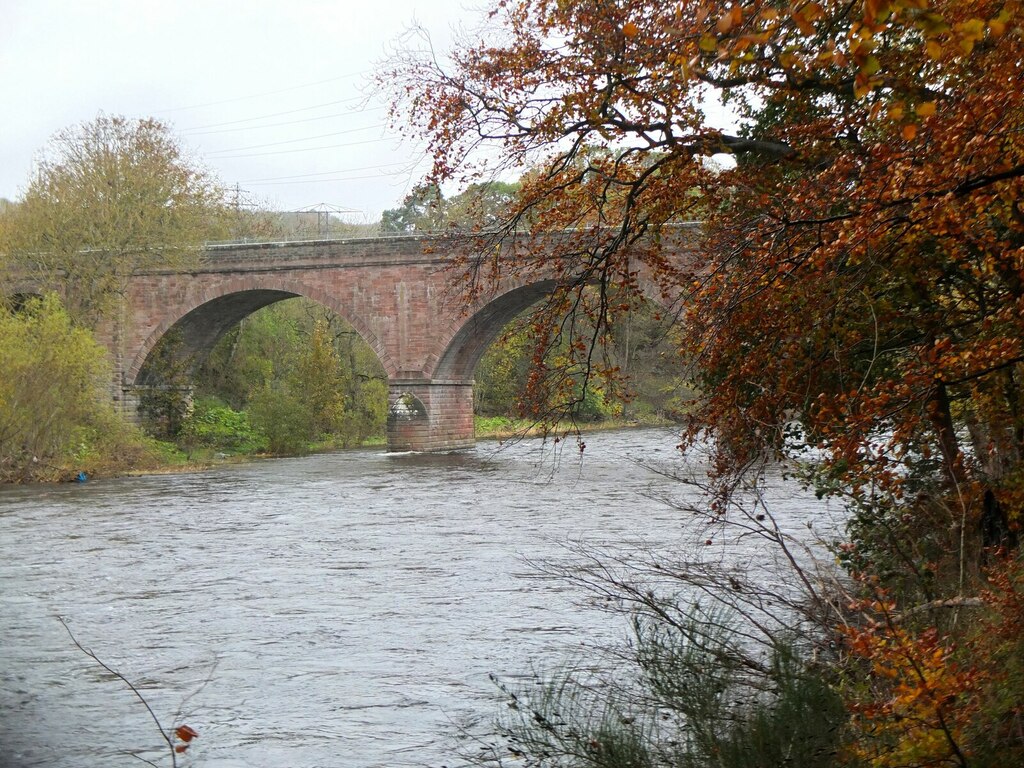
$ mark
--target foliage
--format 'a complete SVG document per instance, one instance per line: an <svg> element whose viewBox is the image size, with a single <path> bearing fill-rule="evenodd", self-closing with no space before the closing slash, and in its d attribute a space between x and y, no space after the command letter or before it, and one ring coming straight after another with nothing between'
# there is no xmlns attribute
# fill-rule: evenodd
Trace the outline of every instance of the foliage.
<svg viewBox="0 0 1024 768"><path fill-rule="evenodd" d="M247 413L234 410L213 398L199 398L195 402L192 410L184 424L179 436L181 441L191 447L199 447L248 454L258 451L265 444L265 438L251 424Z"/></svg>
<svg viewBox="0 0 1024 768"><path fill-rule="evenodd" d="M532 359L532 350L527 327L522 323L513 321L500 338L485 352L474 374L475 382L474 386L475 412L481 415L513 415L519 412L519 396L525 389Z"/></svg>
<svg viewBox="0 0 1024 768"><path fill-rule="evenodd" d="M465 230L476 231L488 229L500 224L510 206L514 204L520 187L518 183L491 181L471 184L466 190L450 199L445 199L437 185L426 185L417 187L404 199L401 207L383 211L380 230L384 234L395 234L449 230Z"/></svg>
<svg viewBox="0 0 1024 768"><path fill-rule="evenodd" d="M333 343L333 336L327 323L321 320L315 323L310 336L300 354L289 382L294 392L301 395L312 415L311 428L314 438L337 431L342 426L345 409L344 379L340 371L341 361Z"/></svg>
<svg viewBox="0 0 1024 768"><path fill-rule="evenodd" d="M1019 556L998 558L988 569L989 584L977 597L934 600L900 614L892 594L867 578L872 596L854 604L859 620L844 627L841 634L854 669L847 670L846 697L852 712L849 754L873 766L928 766L951 765L993 766L1017 764L1024 760L1024 648L1021 631L1024 625L1024 561ZM948 629L950 618L966 625L958 634ZM949 614L945 622L930 614Z"/></svg>
<svg viewBox="0 0 1024 768"><path fill-rule="evenodd" d="M817 603L810 592L805 603L736 572L732 591L717 591L711 584L721 576L714 565L696 558L677 563L645 552L621 558L587 551L574 563L553 572L591 592L602 604L631 615L632 642L601 657L590 653L584 662L537 685L511 687L499 682L509 707L497 730L501 741L492 744L481 763L503 765L506 759L529 766L644 768L657 766L747 768L769 765L838 766L847 713L827 666L812 663L810 651L815 644L827 655L822 636L806 631L807 610ZM778 533L750 518L752 529L773 537ZM693 599L703 592L707 601Z"/></svg>
<svg viewBox="0 0 1024 768"><path fill-rule="evenodd" d="M607 345L602 351L604 364L617 371L622 382L629 385L607 391L600 382L588 382L587 390L583 390L584 376L576 376L573 387L567 387L568 396L575 402L571 415L580 421L594 421L612 418L653 417L665 418L678 415L677 398L688 396L689 390L681 380L677 355L678 329L648 302L641 301L633 312L625 313L609 326ZM535 348L531 334L529 313L510 323L500 338L483 356L475 372L475 410L480 415L535 416L539 413L555 413L560 405L552 395L543 403L529 396L530 379L536 369ZM556 371L568 356L567 341L546 350L544 365Z"/></svg>
<svg viewBox="0 0 1024 768"><path fill-rule="evenodd" d="M843 499L854 513L851 540L840 545L867 598L851 616L853 658L843 692L860 729L851 753L874 765L966 764L969 747L982 765L995 759L970 740L1019 722L1017 705L978 705L1004 700L999 666L965 660L972 633L954 610L924 608L976 600L996 577L983 566L997 551L1015 551L1024 514L1024 88L1024 40L1018 0L844 0L654 3L647 0L501 0L494 4L487 33L464 41L447 61L412 49L396 57L381 75L394 88L394 120L425 136L434 164L424 183L441 187L532 167L504 223L469 262L465 285L472 295L501 280L556 280L551 299L535 313L530 331L539 342L529 383L534 401L544 402L596 374L614 380L618 371L597 352L618 317L633 310L643 281L655 283L665 305L686 307L680 348L698 390L684 443L712 438L718 509L724 514L737 479L769 459L815 459L807 476L822 492ZM725 131L708 119L716 100L734 112L739 129ZM1011 658L1018 647L1005 638L989 647L990 658ZM1008 754L1024 740L1019 730L1002 741ZM516 259L492 258L498 240ZM692 217L705 221L699 232L678 225ZM566 350L557 371L546 352ZM729 165L707 160L731 154ZM892 616L920 618L906 625Z"/></svg>
<svg viewBox="0 0 1024 768"><path fill-rule="evenodd" d="M123 289L126 279L136 271L167 266L180 266L198 259L197 247L220 232L216 213L222 201L222 189L207 173L187 157L164 123L151 119L134 120L101 114L95 120L58 132L42 154L20 202L5 214L0 251L7 251L19 269L31 273L40 284L61 291L73 316L93 324Z"/></svg>
<svg viewBox="0 0 1024 768"><path fill-rule="evenodd" d="M196 374L196 388L201 397L217 397L232 409L249 414L253 425L269 443L269 449L276 453L305 453L313 442L350 446L383 435L387 412L387 379L373 351L349 325L311 301L299 299L278 303L252 314L220 341Z"/></svg>
<svg viewBox="0 0 1024 768"><path fill-rule="evenodd" d="M248 402L250 395L281 372L289 370L293 367L296 353L301 346L306 323L303 312L297 311L291 302L281 302L252 314L222 337L195 374L195 386L199 394L219 397L236 410L244 409Z"/></svg>
<svg viewBox="0 0 1024 768"><path fill-rule="evenodd" d="M294 366L285 377L265 382L250 398L250 409L254 423L267 437L269 449L274 453L300 454L308 452L310 443L341 428L345 407L339 365L340 361L334 348L325 323L319 322L314 325L311 336L303 348L298 351Z"/></svg>
<svg viewBox="0 0 1024 768"><path fill-rule="evenodd" d="M377 234L379 227L375 224L363 224L347 221L330 210L277 211L263 205L256 205L236 199L234 205L225 205L219 213L225 236L232 240L263 242L277 240L309 240L344 237L370 237Z"/></svg>
<svg viewBox="0 0 1024 768"><path fill-rule="evenodd" d="M568 332L556 317L581 310L599 331L630 302L641 264L674 300L685 289L691 294L687 349L698 364L704 395L693 429L712 428L718 436L720 472L743 466L764 449L785 450L781 429L793 417L803 420L805 435L853 485L860 473L898 484L911 444L939 456L950 480L975 477L951 427L955 412L974 428L986 467L1020 461L1020 326L1021 194L1020 90L1004 86L1018 76L1021 36L1011 22L1015 4L1002 2L764 3L661 5L639 1L568 4L544 0L500 2L492 16L503 32L453 52L449 71L428 56L403 55L383 75L398 85L395 114L427 136L434 162L427 184L471 179L486 160L473 153L484 143L498 146L501 166L535 166L506 222L506 231L570 231L559 259L541 265L562 278L537 331L551 342ZM701 268L690 275L674 267L645 235L700 208L709 218ZM731 135L706 125L707 86L715 86L745 121L742 135ZM587 365L593 340L579 327L568 342L576 361ZM732 170L712 169L698 159L726 151L741 160ZM521 258L513 264L482 260L478 268L530 273L534 261ZM580 295L590 282L605 288L595 302Z"/></svg>
<svg viewBox="0 0 1024 768"><path fill-rule="evenodd" d="M301 455L310 452L310 442L316 437L313 428L314 415L310 408L300 395L284 385L269 382L254 392L250 400L249 413L253 424L267 438L267 448L271 453L286 455Z"/></svg>
<svg viewBox="0 0 1024 768"><path fill-rule="evenodd" d="M867 668L847 698L853 714L851 725L855 733L850 750L858 759L878 768L895 768L899 766L937 766L951 763L966 766L968 759L963 750L963 728L970 716L971 701L964 695L973 683L971 669L962 669L954 660L954 649L931 627L919 633L900 625L894 616L895 605L883 595L860 608L874 616L881 616L883 624L871 619L863 626L846 628L847 645L852 655L865 661Z"/></svg>
<svg viewBox="0 0 1024 768"><path fill-rule="evenodd" d="M38 478L56 479L96 469L111 461L129 466L147 461L147 452L139 437L115 416L107 396L108 369L104 350L86 329L74 325L58 298L53 294L29 302L16 311L0 305L0 396L0 483Z"/></svg>
<svg viewBox="0 0 1024 768"><path fill-rule="evenodd" d="M432 231L438 229L440 217L439 211L442 198L439 188L435 186L419 186L407 195L399 208L386 210L382 214L380 230L382 234L404 234L420 231Z"/></svg>

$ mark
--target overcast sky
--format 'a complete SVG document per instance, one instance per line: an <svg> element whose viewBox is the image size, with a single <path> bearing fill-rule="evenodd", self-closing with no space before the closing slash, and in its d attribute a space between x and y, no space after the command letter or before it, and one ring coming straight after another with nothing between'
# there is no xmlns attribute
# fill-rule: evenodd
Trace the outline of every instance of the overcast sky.
<svg viewBox="0 0 1024 768"><path fill-rule="evenodd" d="M0 0L0 99L3 115L0 149L0 197L16 199L29 178L33 157L57 130L94 118L100 112L131 117L155 117L168 122L186 147L229 187L239 186L244 199L291 211L323 203L355 211L352 220L376 220L383 209L397 205L427 167L414 147L404 145L384 130L385 111L379 102L364 104L368 75L404 31L416 21L429 30L436 49L449 49L452 30L461 23L472 28L481 17L479 0L45 0Z"/></svg>

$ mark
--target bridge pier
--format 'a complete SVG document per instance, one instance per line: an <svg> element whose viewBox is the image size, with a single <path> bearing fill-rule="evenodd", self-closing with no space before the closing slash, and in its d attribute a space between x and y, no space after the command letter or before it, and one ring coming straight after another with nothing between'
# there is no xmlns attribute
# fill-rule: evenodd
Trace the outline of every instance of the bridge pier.
<svg viewBox="0 0 1024 768"><path fill-rule="evenodd" d="M434 381L419 379L389 381L389 406L387 424L387 443L389 451L411 451L434 452L471 448L475 442L475 431L473 413L473 381Z"/></svg>

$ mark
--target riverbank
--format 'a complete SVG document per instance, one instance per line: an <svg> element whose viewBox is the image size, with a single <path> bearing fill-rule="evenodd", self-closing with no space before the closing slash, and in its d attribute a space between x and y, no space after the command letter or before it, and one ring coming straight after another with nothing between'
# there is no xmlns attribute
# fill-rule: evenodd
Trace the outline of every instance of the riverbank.
<svg viewBox="0 0 1024 768"><path fill-rule="evenodd" d="M262 459L296 455L308 455L386 446L385 438L377 435L354 446L345 446L329 441L314 443L302 454L274 454L263 452L230 451L218 446L200 448L181 446L169 441L142 437L127 450L122 447L116 455L104 456L94 452L78 456L77 460L59 464L35 464L32 472L4 478L0 485L49 484L85 481L102 478L172 474L194 472L228 464L242 464ZM664 418L612 419L595 422L579 422L553 425L541 425L528 420L509 417L476 417L476 440L504 442L529 437L548 436L562 438L573 435L616 430L671 427L676 423Z"/></svg>
<svg viewBox="0 0 1024 768"><path fill-rule="evenodd" d="M536 437L546 435L560 437L595 432L623 429L659 428L675 426L677 423L668 419L651 416L625 419L617 418L591 422L560 423L555 425L544 425L528 420L509 417L483 417L477 416L475 426L476 440L492 440L503 441L526 437Z"/></svg>

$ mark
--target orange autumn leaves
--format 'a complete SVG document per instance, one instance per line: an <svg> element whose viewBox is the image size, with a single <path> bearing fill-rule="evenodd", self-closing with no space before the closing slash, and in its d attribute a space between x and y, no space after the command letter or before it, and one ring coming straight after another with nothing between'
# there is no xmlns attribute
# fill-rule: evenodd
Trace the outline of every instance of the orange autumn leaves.
<svg viewBox="0 0 1024 768"><path fill-rule="evenodd" d="M1024 707L1006 691L1024 690L1009 633L978 637L940 623L889 621L918 601L970 597L1000 573L981 575L981 517L995 514L1008 542L1024 520L1024 41L1018 0L853 0L711 2L505 0L491 16L504 33L457 51L447 69L430 60L406 62L388 74L406 89L394 109L435 147L432 182L457 183L510 166L531 169L502 232L516 248L515 280L554 280L561 286L534 325L541 337L572 332L571 315L603 290L593 316L602 322L644 287L684 318L680 361L701 391L689 414L688 441L709 441L722 493L749 467L811 448L818 487L923 540L943 543L920 570L959 576L864 608L868 619L844 636L857 689L844 690L860 759L876 766L957 764L957 750L980 749L997 728L1020 730ZM676 223L701 219L693 270L679 270L667 257ZM896 541L896 554L868 541L865 561L905 565L907 541ZM592 363L595 336L566 344L577 370ZM528 243L558 229L565 246L554 259ZM991 601L984 626L1001 627L1022 615ZM733 111L736 126L707 119L717 96ZM486 144L499 164L473 153ZM970 659L964 648L984 650L987 658ZM492 277L509 267L493 259ZM555 371L538 369L537 378L557 378ZM731 153L728 166L708 158Z"/></svg>
<svg viewBox="0 0 1024 768"><path fill-rule="evenodd" d="M690 309L685 353L705 393L693 417L696 435L708 429L719 437L721 472L738 470L765 449L784 449L786 421L801 419L806 439L845 467L843 480L859 487L898 480L909 456L961 454L964 431L948 428L954 418L976 423L972 480L988 484L985 467L1015 463L1021 448L990 462L983 432L1002 447L1000 419L1024 409L1016 399L1024 324L1021 283L1024 199L1024 55L1017 0L907 0L788 2L696 2L509 0L497 4L491 18L503 31L456 50L447 65L431 57L401 59L381 77L397 91L392 115L432 147L432 182L458 185L509 168L530 169L500 235L560 230L568 240L560 259L517 259L516 279L554 279L564 284L562 308L584 305L571 295L597 283L610 293L600 322L639 290L638 267L653 270L648 281L666 302L684 301ZM655 233L666 224L695 219L706 221L699 268L685 275L658 254ZM739 124L733 131L708 123L708 99L726 98ZM580 366L588 366L589 339L570 342ZM739 162L725 170L706 161L715 154L732 154ZM496 274L507 267L492 259L485 266Z"/></svg>
<svg viewBox="0 0 1024 768"><path fill-rule="evenodd" d="M191 727L183 724L174 729L174 740L179 743L174 743L174 752L178 754L182 754L186 752L191 745L192 740L197 738L199 734Z"/></svg>

